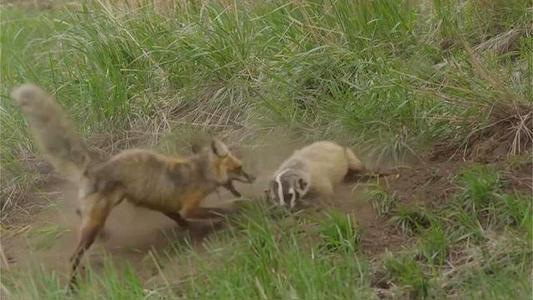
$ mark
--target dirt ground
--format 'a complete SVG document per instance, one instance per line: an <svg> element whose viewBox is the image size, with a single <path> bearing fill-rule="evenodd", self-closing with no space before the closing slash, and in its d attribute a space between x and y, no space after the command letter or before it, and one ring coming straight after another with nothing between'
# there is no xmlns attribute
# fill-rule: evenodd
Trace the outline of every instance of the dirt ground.
<svg viewBox="0 0 533 300"><path fill-rule="evenodd" d="M42 191L35 197L42 197L38 201L49 202L48 207L39 211L23 222L14 223L3 228L1 239L2 247L9 263L9 270L26 269L36 264L42 264L46 269L56 271L60 274L68 274L68 260L77 242L79 219L76 213L75 189L69 184L65 184L62 189L56 185L46 191ZM90 250L84 260L89 261L93 269L101 268L106 257L111 256L117 266L121 266L121 261L129 263L137 270L141 278L148 279L157 271L150 257L150 251L157 252L166 250L176 241L186 239L187 233L178 228L172 220L157 212L137 207L125 202L113 210L106 223L104 233ZM393 249L400 247L407 240L391 226L389 226L375 214L369 203L358 196L362 189L357 188L352 192L354 185L345 184L338 189L339 198L333 207L341 211L354 214L365 233L362 241L365 252L372 253L383 252L386 248ZM223 206L232 202L231 195L225 191L221 190L206 199L205 206ZM239 188L246 196L251 194L241 187ZM201 246L197 245L197 249L201 252Z"/></svg>
<svg viewBox="0 0 533 300"><path fill-rule="evenodd" d="M40 263L46 269L56 271L60 274L67 274L68 259L77 242L79 219L75 212L77 206L75 186L51 176L40 191L33 193L33 202L42 204L43 209L35 209L24 218L2 225L1 244L8 265L2 268L7 271L25 269ZM159 272L150 253L163 251L177 241L185 240L186 234L176 226L174 222L157 212L133 206L125 202L113 210L107 221L104 233L86 255L85 261L90 261L93 269L101 267L106 257L111 256L116 266L120 266L122 261L127 262L134 267L143 280L148 280ZM392 175L380 178L380 183L404 205L420 205L430 208L443 203L457 190L453 182L454 177L464 168L472 164L472 161L433 159L414 162L409 166L394 169ZM362 232L361 241L362 251L372 257L378 256L386 250L399 250L413 241L390 223L386 217L378 216L365 196L366 182L358 181L343 184L337 191L338 198L333 205L333 209L354 215ZM261 197L270 175L283 158L290 154L298 145L285 143L286 147L268 146L243 150L248 158L244 163L258 178L254 185L238 185L237 188L247 197ZM512 186L532 191L531 163L518 165L508 170L509 180ZM229 192L222 190L207 197L205 206L221 206L228 205L234 200ZM195 272L184 266L169 266L170 272ZM202 252L202 245L196 245L198 252ZM267 155L274 152L278 155Z"/></svg>

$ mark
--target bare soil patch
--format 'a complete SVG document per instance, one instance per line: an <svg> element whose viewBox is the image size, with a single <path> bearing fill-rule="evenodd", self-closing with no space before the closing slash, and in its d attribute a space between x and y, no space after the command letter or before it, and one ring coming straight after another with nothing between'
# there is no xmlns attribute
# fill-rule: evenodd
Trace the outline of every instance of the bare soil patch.
<svg viewBox="0 0 533 300"><path fill-rule="evenodd" d="M2 247L8 261L7 272L28 269L40 265L50 271L55 271L61 274L68 274L69 265L68 260L77 243L80 220L75 211L77 207L76 190L72 185L63 183L63 185L50 186L48 190L33 194L35 202L50 204L45 208L35 210L20 222L11 223L2 227L1 241ZM134 267L141 279L147 280L159 272L154 260L155 254L164 252L179 243L184 244L190 242L189 233L178 228L175 222L158 212L134 206L124 201L112 211L105 225L103 232L88 253L84 265L89 264L93 270L97 271L102 269L106 260L111 258L115 266L120 269L128 265ZM229 193L221 191L220 195L214 195L206 200L205 206L226 206L229 202ZM197 224L196 228L204 228L202 224ZM204 235L209 233L203 229ZM202 248L197 244L198 250Z"/></svg>
<svg viewBox="0 0 533 300"><path fill-rule="evenodd" d="M401 204L406 205L420 205L431 208L449 199L451 195L457 191L453 181L458 172L463 168L467 167L471 163L454 161L434 162L426 161L410 167L402 168L397 176L391 176L383 178L383 183L389 193L397 197Z"/></svg>
<svg viewBox="0 0 533 300"><path fill-rule="evenodd" d="M49 175L44 188L33 193L31 201L36 204L24 217L16 217L3 224L1 241L8 265L7 271L25 269L40 263L48 270L57 271L61 274L67 274L68 260L77 242L79 218L75 213L77 206L75 187L56 177ZM163 275L161 269L175 279L189 276L196 271L185 261L167 258L168 263L158 266L153 253L162 253L180 243L186 243L188 235L177 227L174 222L160 213L133 206L125 202L113 210L106 224L105 233L90 251L85 260L96 270L102 267L106 258L111 257L117 267L132 265L140 277L148 283ZM369 180L378 180L390 195L394 195L402 206L422 206L431 209L445 203L458 190L453 181L460 171L476 162L456 159L452 154L452 159L435 158L414 162L410 166L392 169L392 175ZM370 257L378 257L386 251L397 251L414 241L389 222L390 217L378 215L371 205L365 192L368 179L344 184L337 191L337 198L329 208L352 215L356 218L361 234L361 250ZM240 149L250 170L259 177L254 185L236 185L244 196L251 198L262 197L264 188L272 173L283 159L299 146L286 140L280 140L276 143ZM502 170L509 188L531 192L533 164L529 159L511 165L503 161L493 165ZM234 199L227 191L221 189L204 201L206 206L228 206ZM303 232L317 230L312 226L302 226ZM195 248L201 256L205 249L199 244Z"/></svg>

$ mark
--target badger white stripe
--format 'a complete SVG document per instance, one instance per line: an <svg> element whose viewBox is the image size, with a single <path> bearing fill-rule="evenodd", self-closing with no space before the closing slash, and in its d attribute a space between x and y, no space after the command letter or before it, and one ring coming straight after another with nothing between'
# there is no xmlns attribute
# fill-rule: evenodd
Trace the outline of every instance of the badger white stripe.
<svg viewBox="0 0 533 300"><path fill-rule="evenodd" d="M283 190L281 182L281 176L288 172L290 170L288 169L284 169L286 170L282 170L275 178L275 182L277 182L278 186L278 191L279 204L280 206L284 206L285 203L283 195Z"/></svg>
<svg viewBox="0 0 533 300"><path fill-rule="evenodd" d="M291 209L294 208L294 207L296 203L296 193L294 189L295 188L291 188L289 192L290 192L291 196L290 207Z"/></svg>

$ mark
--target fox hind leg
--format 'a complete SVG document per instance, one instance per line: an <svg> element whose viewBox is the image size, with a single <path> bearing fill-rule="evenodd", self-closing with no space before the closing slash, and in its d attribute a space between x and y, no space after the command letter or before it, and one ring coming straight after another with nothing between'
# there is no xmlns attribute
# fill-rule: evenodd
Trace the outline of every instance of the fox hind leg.
<svg viewBox="0 0 533 300"><path fill-rule="evenodd" d="M84 254L94 242L98 234L102 229L109 214L112 208L121 201L121 196L117 193L106 195L99 193L93 193L82 200L86 206L82 213L82 221L80 237L78 244L73 254L70 259L71 265L71 271L69 285L69 289L72 289L76 284L76 277L78 268L81 260Z"/></svg>
<svg viewBox="0 0 533 300"><path fill-rule="evenodd" d="M99 233L97 238L102 241L108 240L109 238L109 232L104 228L102 228L99 232ZM76 215L81 218L82 216L80 207L75 210Z"/></svg>

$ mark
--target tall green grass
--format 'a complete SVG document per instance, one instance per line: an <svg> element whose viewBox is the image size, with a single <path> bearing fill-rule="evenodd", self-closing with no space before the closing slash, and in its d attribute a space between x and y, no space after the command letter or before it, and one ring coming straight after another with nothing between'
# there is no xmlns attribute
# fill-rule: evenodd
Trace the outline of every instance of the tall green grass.
<svg viewBox="0 0 533 300"><path fill-rule="evenodd" d="M136 122L163 115L179 121L186 117L212 125L245 125L260 128L286 126L295 130L302 130L309 136L343 136L350 140L382 145L382 155L408 152L427 138L454 136L462 126L451 121L478 110L482 102L502 87L494 86L472 65L462 43L452 50L443 49L439 42L439 32L457 41L472 45L511 28L524 28L527 24L527 1L499 1L495 4L471 0L464 5L451 1L434 1L431 5L410 1L317 1L252 3L215 1L176 3L173 10L162 13L150 2L144 2L136 9L94 1L66 11L27 14L12 8L3 8L2 93L6 96L12 87L24 81L34 81L50 89L75 116L86 134L126 129ZM512 73L513 66L527 61L528 45L525 37L518 47L519 61L486 62L488 71ZM511 91L522 96L530 75L524 73L519 82L509 82ZM21 131L20 116L3 123ZM4 98L5 115L13 115L15 110Z"/></svg>

